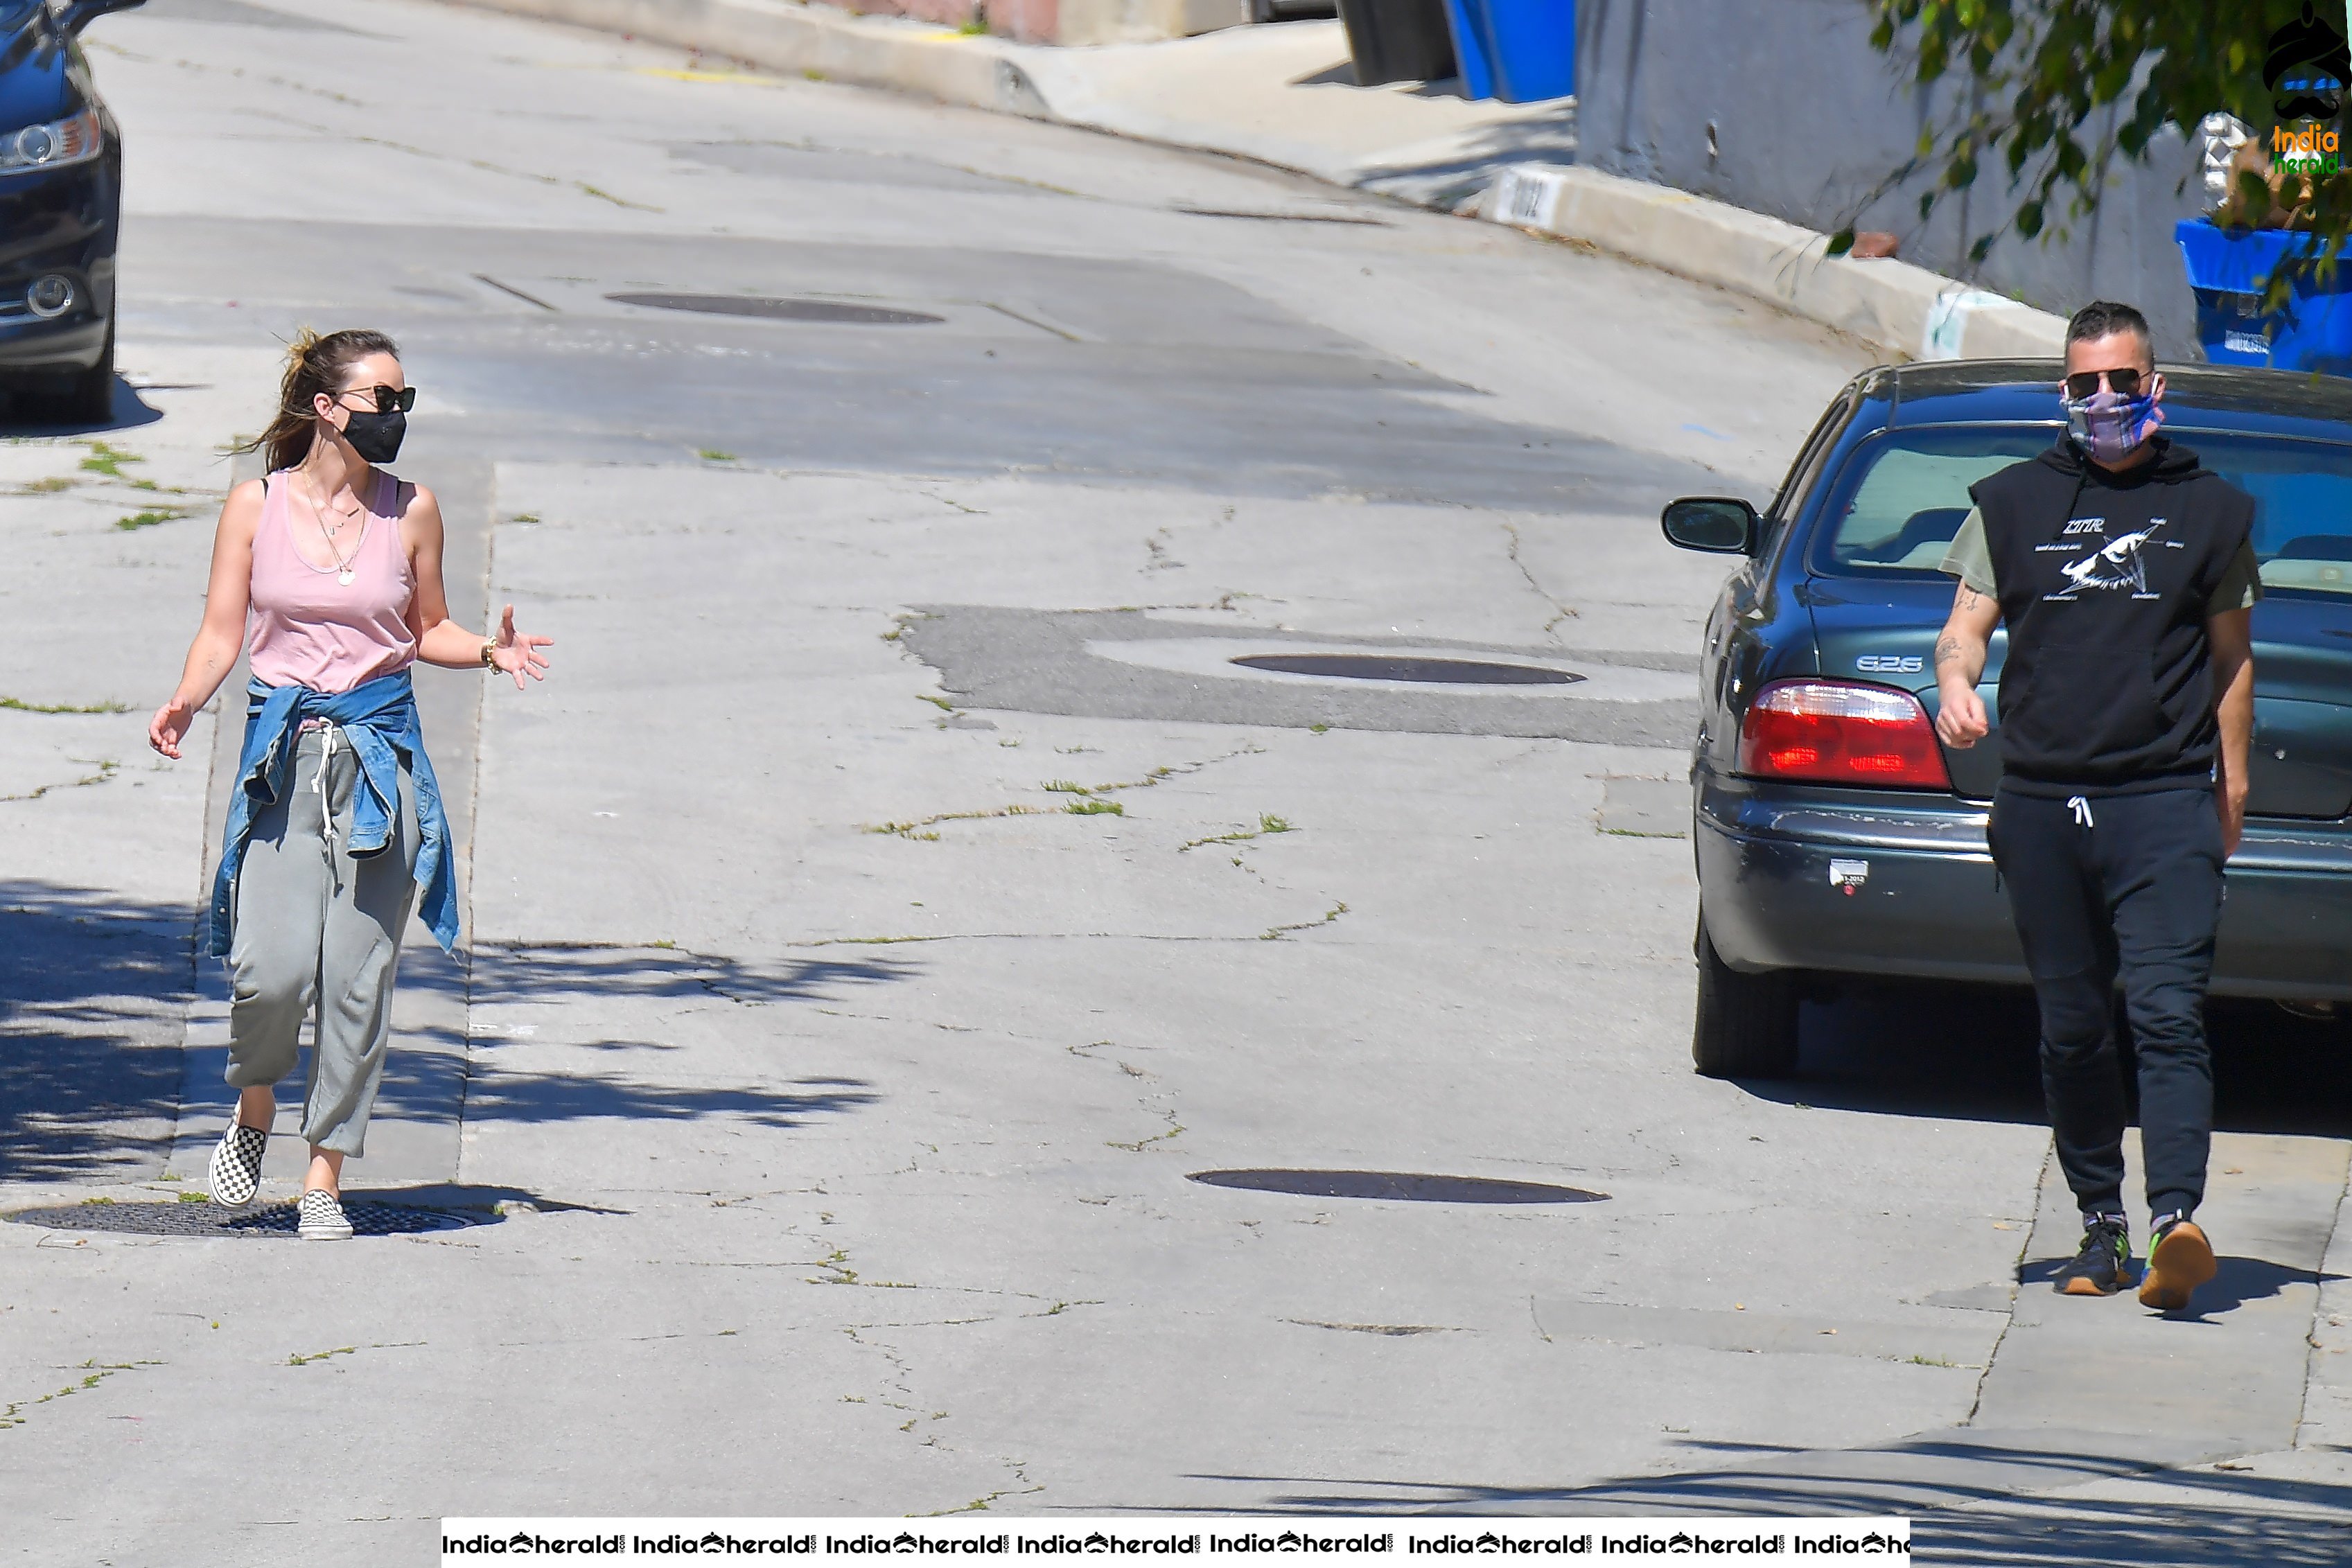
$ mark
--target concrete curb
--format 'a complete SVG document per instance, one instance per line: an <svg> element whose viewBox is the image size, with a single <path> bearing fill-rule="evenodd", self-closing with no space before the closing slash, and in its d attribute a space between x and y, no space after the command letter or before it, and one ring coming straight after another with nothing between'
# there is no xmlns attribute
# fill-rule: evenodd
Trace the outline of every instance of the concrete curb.
<svg viewBox="0 0 2352 1568"><path fill-rule="evenodd" d="M2063 319L1894 259L1828 258L1824 235L1686 193L1560 163L1522 162L1500 165L1476 210L1486 219L1582 242L1697 281L1729 288L1857 338L1899 358L2054 357L2063 353ZM1370 176L1246 126L1219 129L1164 113L1122 113L1078 68L1091 51L1029 45L784 0L453 0L458 4L616 33L854 84L921 92L949 103L1065 122L1255 159L1349 185L1367 184Z"/></svg>
<svg viewBox="0 0 2352 1568"><path fill-rule="evenodd" d="M1498 223L1576 239L1687 277L1741 292L1905 357L1927 359L2061 356L2063 351L2065 319L1894 259L1831 258L1825 235L1777 219L1675 190L1580 167L1519 163L1501 170L1480 204L1479 215Z"/></svg>
<svg viewBox="0 0 2352 1568"><path fill-rule="evenodd" d="M949 103L1038 118L1055 118L1014 59L1024 47L892 17L872 17L783 0L452 0L457 4L623 35L848 83L921 92Z"/></svg>

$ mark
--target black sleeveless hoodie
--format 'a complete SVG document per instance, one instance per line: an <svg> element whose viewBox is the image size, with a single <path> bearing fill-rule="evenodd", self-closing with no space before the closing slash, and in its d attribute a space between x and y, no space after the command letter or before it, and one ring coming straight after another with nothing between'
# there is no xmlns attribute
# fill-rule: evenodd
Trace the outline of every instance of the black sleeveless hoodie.
<svg viewBox="0 0 2352 1568"><path fill-rule="evenodd" d="M2102 795L2202 786L2210 779L2218 741L2205 616L2208 601L2251 531L2253 499L2200 465L2196 454L2158 436L2156 455L2118 475L2090 465L2072 440L2063 437L2049 451L1992 475L1970 488L1983 520L2009 645L1998 692L2005 786L2031 795Z"/></svg>

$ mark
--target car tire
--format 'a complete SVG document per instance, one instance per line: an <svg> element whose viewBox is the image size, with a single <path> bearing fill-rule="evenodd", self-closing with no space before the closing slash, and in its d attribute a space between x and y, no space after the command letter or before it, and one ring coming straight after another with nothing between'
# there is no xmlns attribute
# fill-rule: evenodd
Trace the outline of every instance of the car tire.
<svg viewBox="0 0 2352 1568"><path fill-rule="evenodd" d="M1799 977L1789 971L1743 973L1726 965L1713 944L1702 913L1696 935L1697 997L1693 1040L1694 1065L1699 1074L1714 1078L1781 1078L1794 1075L1798 1063Z"/></svg>
<svg viewBox="0 0 2352 1568"><path fill-rule="evenodd" d="M62 413L68 423L105 425L112 423L115 375L115 328L110 319L100 358L92 369L75 377L65 396Z"/></svg>

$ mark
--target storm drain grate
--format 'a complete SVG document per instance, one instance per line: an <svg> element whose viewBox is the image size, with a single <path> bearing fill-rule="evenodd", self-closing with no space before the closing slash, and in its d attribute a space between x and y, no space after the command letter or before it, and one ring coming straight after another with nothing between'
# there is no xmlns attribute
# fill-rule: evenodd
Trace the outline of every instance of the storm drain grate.
<svg viewBox="0 0 2352 1568"><path fill-rule="evenodd" d="M941 323L945 318L929 314L824 300L742 296L658 293L616 293L604 296L610 301L640 308L770 319L863 325L919 325Z"/></svg>
<svg viewBox="0 0 2352 1568"><path fill-rule="evenodd" d="M1248 668L1283 674L1335 678L1443 684L1506 685L1569 685L1585 678L1570 672L1539 666L1433 657L1360 654L1256 654L1234 657L1228 663Z"/></svg>
<svg viewBox="0 0 2352 1568"><path fill-rule="evenodd" d="M7 1216L10 1220L61 1230L171 1237L296 1237L299 1216L294 1204L278 1204L256 1209L229 1209L205 1202L138 1203L93 1203L21 1210ZM357 1236L397 1236L448 1230L497 1222L498 1216L488 1212L426 1208L348 1197L342 1205Z"/></svg>
<svg viewBox="0 0 2352 1568"><path fill-rule="evenodd" d="M1401 1201L1503 1205L1584 1203L1606 1200L1608 1194L1549 1184L1495 1178L1354 1170L1235 1169L1191 1173L1186 1179L1210 1186L1302 1196Z"/></svg>

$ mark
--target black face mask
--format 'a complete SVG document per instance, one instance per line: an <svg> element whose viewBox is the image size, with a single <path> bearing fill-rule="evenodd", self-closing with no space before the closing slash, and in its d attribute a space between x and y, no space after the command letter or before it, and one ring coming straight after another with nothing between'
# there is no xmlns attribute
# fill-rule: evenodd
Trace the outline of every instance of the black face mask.
<svg viewBox="0 0 2352 1568"><path fill-rule="evenodd" d="M351 412L342 434L360 457L370 465L389 463L396 458L404 436L405 413L396 409L389 413Z"/></svg>

